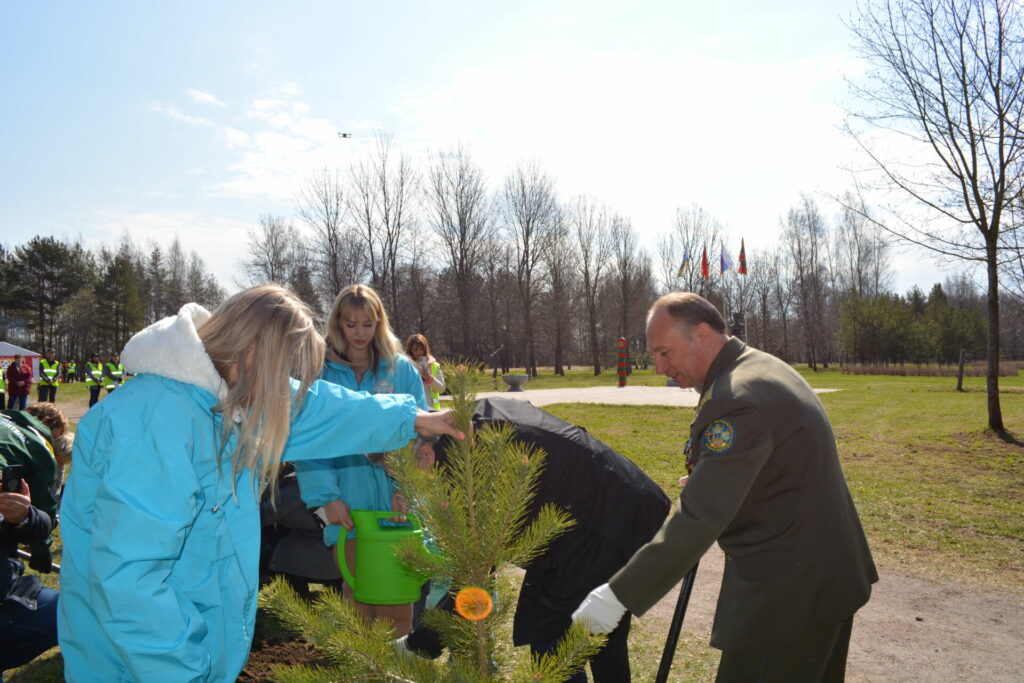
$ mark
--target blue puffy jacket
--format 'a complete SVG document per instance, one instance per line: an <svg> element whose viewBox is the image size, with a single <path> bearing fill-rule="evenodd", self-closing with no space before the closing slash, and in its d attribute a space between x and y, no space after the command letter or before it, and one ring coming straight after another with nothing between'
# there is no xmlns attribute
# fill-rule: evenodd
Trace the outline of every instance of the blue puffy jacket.
<svg viewBox="0 0 1024 683"><path fill-rule="evenodd" d="M59 625L60 642L68 681L234 681L247 660L254 624L258 590L259 508L250 471L241 471L233 483L229 455L219 465L216 450L221 418L213 412L217 379L208 376L212 365L199 367L195 384L155 374L140 374L87 412L78 427L74 449L74 464L62 502L61 517L64 545ZM291 461L346 450L356 453L397 448L414 438L415 404L408 397L386 396L367 397L318 380L312 387L300 413L293 420L284 458ZM182 375L178 356L167 373ZM132 355L125 347L126 366Z"/></svg>

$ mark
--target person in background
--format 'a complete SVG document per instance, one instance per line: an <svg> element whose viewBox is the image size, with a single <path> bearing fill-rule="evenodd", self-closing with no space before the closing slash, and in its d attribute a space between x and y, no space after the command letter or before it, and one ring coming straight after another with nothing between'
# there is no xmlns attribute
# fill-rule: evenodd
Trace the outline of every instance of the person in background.
<svg viewBox="0 0 1024 683"><path fill-rule="evenodd" d="M55 350L52 348L48 348L45 353L45 357L39 360L40 375L38 387L38 401L53 403L56 401L57 390L60 379L61 371L61 363L55 359Z"/></svg>
<svg viewBox="0 0 1024 683"><path fill-rule="evenodd" d="M123 383L125 374L125 369L120 360L119 352L112 351L109 356L108 362L105 363L103 368L105 379L105 386L108 395Z"/></svg>
<svg viewBox="0 0 1024 683"><path fill-rule="evenodd" d="M89 360L85 365L85 383L89 391L89 408L93 407L99 400L100 391L104 383L104 369L97 352L91 352Z"/></svg>
<svg viewBox="0 0 1024 683"><path fill-rule="evenodd" d="M67 383L75 383L77 380L77 366L74 360L64 363L64 375L63 380Z"/></svg>
<svg viewBox="0 0 1024 683"><path fill-rule="evenodd" d="M8 400L7 409L23 410L27 405L27 399L30 394L33 377L31 366L24 362L22 354L14 354L12 363L7 368L5 374Z"/></svg>
<svg viewBox="0 0 1024 683"><path fill-rule="evenodd" d="M25 567L18 555L19 544L40 544L48 540L52 527L52 520L48 515L32 505L31 490L26 480L21 478L17 491L0 491L0 682L4 671L24 665L47 650L57 645L57 609L59 593L42 585L38 575L25 573Z"/></svg>
<svg viewBox="0 0 1024 683"><path fill-rule="evenodd" d="M58 483L60 476L56 448L68 430L69 423L66 416L54 403L33 403L25 411L9 410L0 411L0 464L19 465L31 491L34 507L45 513L50 519L52 526L56 526L58 513ZM52 558L50 550L50 538L32 544L29 566L37 571L48 573L52 568Z"/></svg>
<svg viewBox="0 0 1024 683"><path fill-rule="evenodd" d="M49 513L56 519L59 514L58 506L63 485L65 473L70 463L74 433L70 431L70 422L67 416L56 404L47 402L37 403L28 406L24 412L30 415L43 424L50 432L49 444L51 453L56 462L56 470L49 480L50 496L36 496L37 506L43 505L48 498L54 500L54 509ZM13 419L19 420L18 415L12 415Z"/></svg>
<svg viewBox="0 0 1024 683"><path fill-rule="evenodd" d="M355 391L364 391L371 394L394 393L409 395L421 409L428 409L421 378L412 362L401 353L379 295L372 289L362 285L352 285L342 290L335 299L325 325L327 360L320 375L322 379ZM302 498L310 508L322 507L328 523L322 532L325 545L333 550L344 528L345 556L351 570L355 571L355 532L349 510L397 511L404 522L405 503L398 494L380 454L361 455L334 448L332 458L294 463ZM359 610L368 619L389 619L400 636L411 630L412 605L369 605L356 601ZM351 589L346 585L345 596L352 598ZM428 463L420 462L425 468L433 465L432 457Z"/></svg>
<svg viewBox="0 0 1024 683"><path fill-rule="evenodd" d="M406 344L406 354L416 363L431 409L439 410L441 406L440 396L445 390L444 378L440 364L431 354L429 344L425 336L421 334L414 334L409 337Z"/></svg>
<svg viewBox="0 0 1024 683"><path fill-rule="evenodd" d="M727 335L724 319L712 303L690 292L672 292L656 300L648 315L646 332L657 372L673 379L680 388L695 387L701 394L685 448L690 474L677 508L651 542L640 548L622 569L586 597L572 617L599 634L613 630L627 611L642 616L687 574L715 540L725 553L725 565L710 643L722 651L717 681L843 681L854 613L867 602L878 575L840 464L835 439L825 408L807 382L788 364Z"/></svg>
<svg viewBox="0 0 1024 683"><path fill-rule="evenodd" d="M135 335L124 348L125 368L136 377L87 412L78 425L72 466L61 506L63 553L58 631L67 681L235 681L248 658L257 608L260 489L276 484L280 462L301 460L329 452L372 452L400 448L419 433L461 436L450 413L421 412L410 397L360 394L316 379L323 365L324 344L307 306L291 292L274 284L245 289L224 301L212 314L197 304L186 304L176 315L157 322Z"/></svg>

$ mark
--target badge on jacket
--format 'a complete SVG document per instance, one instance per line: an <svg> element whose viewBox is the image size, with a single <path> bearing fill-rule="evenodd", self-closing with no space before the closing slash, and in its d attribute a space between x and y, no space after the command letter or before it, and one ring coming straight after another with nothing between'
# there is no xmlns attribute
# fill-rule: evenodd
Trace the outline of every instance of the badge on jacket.
<svg viewBox="0 0 1024 683"><path fill-rule="evenodd" d="M724 453L730 450L735 441L736 435L735 427L728 421L724 419L715 419L705 428L703 436L703 443L705 448L714 453Z"/></svg>

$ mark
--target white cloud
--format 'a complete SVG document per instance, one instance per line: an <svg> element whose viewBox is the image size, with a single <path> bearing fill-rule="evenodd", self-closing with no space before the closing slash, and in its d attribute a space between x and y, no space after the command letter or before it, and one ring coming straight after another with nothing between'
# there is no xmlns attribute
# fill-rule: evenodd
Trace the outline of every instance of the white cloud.
<svg viewBox="0 0 1024 683"><path fill-rule="evenodd" d="M186 89L185 92L193 101L200 104L209 105L221 108L227 107L227 104L211 93L194 89Z"/></svg>
<svg viewBox="0 0 1024 683"><path fill-rule="evenodd" d="M175 105L163 103L151 103L148 108L154 112L164 115L174 120L182 122L189 125L212 128L217 126L214 122L206 118L188 115Z"/></svg>

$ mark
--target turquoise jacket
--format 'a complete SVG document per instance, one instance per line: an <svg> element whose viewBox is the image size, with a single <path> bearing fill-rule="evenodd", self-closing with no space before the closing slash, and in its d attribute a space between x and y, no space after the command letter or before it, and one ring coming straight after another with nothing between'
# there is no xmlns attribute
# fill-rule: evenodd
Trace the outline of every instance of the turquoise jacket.
<svg viewBox="0 0 1024 683"><path fill-rule="evenodd" d="M346 500L351 509L370 509L368 501L383 498L387 501L379 500L382 509L389 509L393 486L386 492L369 491L382 485L378 480L385 477L373 469L363 453L354 455L334 448L328 454L336 457L306 460L295 464L302 500L312 509L338 499ZM429 410L420 375L414 364L405 356L400 354L396 357L393 371L383 359L374 372L364 372L361 381L357 381L354 371L347 365L327 361L320 375L321 379L351 390L363 391L371 394L384 393L408 394L421 409ZM331 547L336 543L342 528L338 525L328 525L323 531L325 544ZM354 536L354 532L349 532L348 537Z"/></svg>
<svg viewBox="0 0 1024 683"><path fill-rule="evenodd" d="M61 505L61 524L64 544L59 621L59 637L68 681L235 681L249 654L257 603L260 526L256 485L247 469L232 478L230 456L219 463L216 450L220 427L215 380L210 378L212 363L196 370L191 359L182 360L180 346L166 345L174 372L208 378L187 382L153 374L141 374L88 411L77 427L73 467ZM388 396L367 397L318 380L309 391L300 413L293 419L284 459L297 460L340 450L362 452L398 448L414 437L415 404L408 397ZM133 355L125 347L125 365Z"/></svg>

